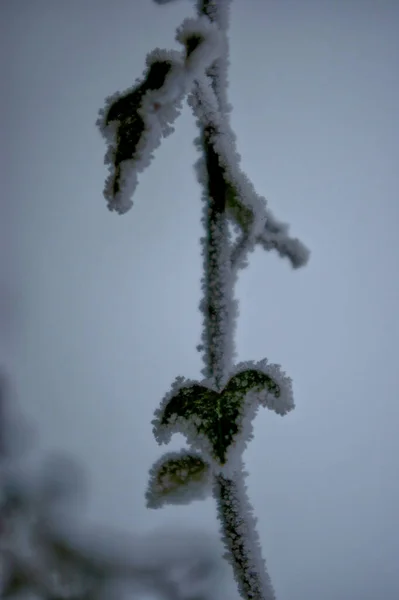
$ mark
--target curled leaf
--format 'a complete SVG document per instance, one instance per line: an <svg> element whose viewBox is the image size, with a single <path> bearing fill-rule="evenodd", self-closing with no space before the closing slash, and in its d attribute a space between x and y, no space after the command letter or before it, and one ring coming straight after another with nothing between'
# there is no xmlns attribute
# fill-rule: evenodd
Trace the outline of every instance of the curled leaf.
<svg viewBox="0 0 399 600"><path fill-rule="evenodd" d="M97 125L109 145L104 162L109 165L110 173L106 181L104 193L109 209L122 214L128 211L133 204L131 199L138 182L138 174L148 166L152 159L154 150L160 145L161 138L173 132L173 124L180 112L183 98L191 89L195 80L216 60L221 51L221 35L217 26L206 17L202 16L196 19L186 19L178 30L176 38L185 48L184 52L156 49L147 56L147 68L142 81L122 93L118 93L106 100L105 108L101 109Z"/></svg>
<svg viewBox="0 0 399 600"><path fill-rule="evenodd" d="M106 100L105 107L100 110L97 125L109 145L104 162L109 165L110 173L106 181L104 193L109 209L122 214L129 210L132 205L131 197L137 185L138 173L144 170L152 160L154 150L160 145L161 138L173 132L172 124L180 113L181 102L184 95L184 76L180 52L156 49L147 56L147 68L142 82L128 89L123 93L118 93Z"/></svg>
<svg viewBox="0 0 399 600"><path fill-rule="evenodd" d="M147 506L151 508L157 508L167 503L178 504L188 504L195 499L202 499L211 493L210 466L199 454L183 450L178 453L170 453L166 454L154 464L150 472L150 478L148 490L146 494L147 502Z"/></svg>
<svg viewBox="0 0 399 600"><path fill-rule="evenodd" d="M264 406L283 416L293 408L291 380L281 373L278 365L269 365L266 360L257 363L242 363L237 365L234 373L223 389L219 392L211 388L211 382L185 382L180 377L172 389L172 393L167 395L156 413L156 418L153 422L155 435L159 442L167 441L171 433L179 432L186 436L188 442L209 454L220 465L226 464L228 451L238 440L242 433L250 435L247 421L253 417L259 405Z"/></svg>

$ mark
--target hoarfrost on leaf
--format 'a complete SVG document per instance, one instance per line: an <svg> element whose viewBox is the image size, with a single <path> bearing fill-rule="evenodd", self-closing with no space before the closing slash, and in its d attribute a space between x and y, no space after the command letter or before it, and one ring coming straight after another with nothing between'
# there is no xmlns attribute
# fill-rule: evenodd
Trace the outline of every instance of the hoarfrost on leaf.
<svg viewBox="0 0 399 600"><path fill-rule="evenodd" d="M212 482L210 466L198 453L190 452L183 450L177 453L168 453L163 456L155 463L150 471L150 479L148 489L146 495L148 508L157 508L167 503L174 504L188 504L194 500L203 499L210 495L212 490Z"/></svg>
<svg viewBox="0 0 399 600"><path fill-rule="evenodd" d="M136 85L107 99L104 108L100 110L97 125L109 145L104 162L109 165L110 172L105 184L104 193L109 209L122 214L128 211L133 204L131 199L138 182L138 176L150 163L162 139L174 131L173 124L180 112L183 98L190 90L194 81L217 57L220 51L220 34L217 27L205 17L185 20L177 33L177 40L187 47L185 61L181 52L156 49L148 55L146 60L147 66L142 82L137 81Z"/></svg>
<svg viewBox="0 0 399 600"><path fill-rule="evenodd" d="M172 125L179 114L184 93L184 79L182 58L179 52L156 49L147 56L147 67L143 81L121 93L116 94L106 100L105 107L100 110L97 125L109 145L104 162L109 165L110 173L106 181L104 192L110 210L114 210L122 214L132 207L131 197L137 185L138 173L144 170L151 162L154 150L159 146L161 139L173 131Z"/></svg>
<svg viewBox="0 0 399 600"><path fill-rule="evenodd" d="M160 443L169 440L172 433L182 433L192 447L198 449L215 464L223 466L229 461L230 450L242 451L246 441L241 439L244 432L246 438L250 440L252 431L247 422L252 419L258 407L262 405L283 416L293 408L291 380L281 372L278 365L269 364L264 360L257 363L248 362L238 364L220 393L215 389L214 382L208 380L186 383L182 378L175 382L171 392L164 399L155 414L154 425L154 434Z"/></svg>

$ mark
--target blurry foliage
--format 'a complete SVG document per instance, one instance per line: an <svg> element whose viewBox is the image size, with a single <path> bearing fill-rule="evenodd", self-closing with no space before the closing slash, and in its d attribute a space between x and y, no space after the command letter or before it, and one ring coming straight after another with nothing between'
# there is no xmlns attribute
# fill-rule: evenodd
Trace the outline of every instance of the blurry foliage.
<svg viewBox="0 0 399 600"><path fill-rule="evenodd" d="M5 600L115 600L125 597L127 586L131 591L131 598L139 600L141 592L151 592L166 600L215 600L216 580L221 578L222 561L210 541L201 545L196 539L202 532L188 536L184 543L184 535L172 530L166 533L167 540L165 552L155 532L151 541L123 540L112 532L90 531L75 519L72 507L76 498L84 499L85 477L76 464L65 456L51 455L38 469L28 468L24 457L13 453L11 441L18 426L18 418L7 394L7 377L1 376L0 392L0 596Z"/></svg>

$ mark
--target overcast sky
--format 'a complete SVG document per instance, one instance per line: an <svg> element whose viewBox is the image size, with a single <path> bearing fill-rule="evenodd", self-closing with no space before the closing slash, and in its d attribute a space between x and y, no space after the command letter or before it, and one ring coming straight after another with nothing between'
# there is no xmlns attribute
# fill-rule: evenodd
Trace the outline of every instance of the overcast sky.
<svg viewBox="0 0 399 600"><path fill-rule="evenodd" d="M244 169L279 219L291 222L291 229L313 252L308 267L295 272L276 255L256 249L236 288L240 303L237 343L239 361L266 358L279 364L293 378L296 410L283 419L265 410L256 416L255 437L245 454L250 498L255 508L263 550L279 600L396 600L399 596L399 440L398 436L399 258L399 3L394 0L235 0L232 8L230 90L232 118ZM94 124L105 97L129 86L142 74L146 54L155 47L176 48L175 29L193 10L192 3L182 0L161 8L148 0L6 0L1 3L1 43L4 62L2 126L3 213L11 207L8 223L13 223L14 346L13 370L21 409L38 431L38 451L67 451L84 463L90 483L89 519L140 534L171 523L182 529L194 525L214 533L218 528L213 499L183 507L148 511L144 496L149 468L164 450L180 449L185 441L177 435L168 447L158 447L150 429L154 410L176 376L200 379L201 359L195 348L200 341L201 209L200 190L193 173L195 124L187 106L136 190L133 209L123 217L108 212L102 192L107 170L103 163L106 146Z"/></svg>

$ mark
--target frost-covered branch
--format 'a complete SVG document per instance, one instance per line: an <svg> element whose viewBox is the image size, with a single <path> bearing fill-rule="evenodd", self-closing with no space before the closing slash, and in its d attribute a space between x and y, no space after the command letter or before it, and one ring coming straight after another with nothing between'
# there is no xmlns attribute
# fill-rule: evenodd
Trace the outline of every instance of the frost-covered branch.
<svg viewBox="0 0 399 600"><path fill-rule="evenodd" d="M253 509L249 501L244 480L246 473L242 471L241 476L231 479L220 474L215 477L214 494L217 499L218 515L222 525L222 538L227 550L225 557L228 562L232 564L238 586L239 591L243 598L249 598L271 600L275 600L275 593L263 559L258 535L256 531L256 525L257 521L253 514Z"/></svg>
<svg viewBox="0 0 399 600"><path fill-rule="evenodd" d="M203 0L199 5L199 11L208 15L212 22L217 22L224 35L224 61L214 64L210 73L197 80L190 99L201 133L204 158L203 167L206 212L204 222L208 236L204 239L205 269L203 284L205 294L201 307L204 314L203 348L206 365L204 374L213 378L219 390L231 369L234 356L233 338L235 330L235 321L238 314L238 304L233 297L235 275L238 266L245 266L246 254L253 248L265 219L264 206L248 179L239 168L239 157L235 149L235 139L228 122L228 104L226 99L228 46L226 32L228 24L228 2L224 3L222 12L220 1ZM229 461L229 476L215 469L214 494L217 503L223 541L227 551L225 556L232 566L239 591L243 598L257 600L274 600L275 594L261 552L252 511L243 481L244 475L241 458L237 462ZM228 214L243 231L233 254L227 227ZM218 398L215 403L217 410L221 412L223 400ZM230 414L230 428L238 421Z"/></svg>
<svg viewBox="0 0 399 600"><path fill-rule="evenodd" d="M156 411L153 426L154 435L159 443L167 443L173 433L180 432L186 437L190 449L165 455L152 466L147 494L148 507L156 508L166 503L182 504L205 497L212 492L217 503L223 541L242 597L247 600L275 600L275 595L261 551L253 512L246 491L242 454L252 435L252 421L259 407L264 406L283 416L294 408L291 381L279 367L265 360L235 364L234 336L239 305L234 297L234 287L240 270L248 264L248 257L257 245L276 252L296 269L308 263L309 251L298 239L290 237L288 226L275 218L264 197L259 195L241 167L234 134L229 123L230 106L227 99L228 41L227 33L231 0L197 0L197 17L185 20L177 30L176 39L184 48L180 53L158 49L149 55L143 81L123 94L109 99L98 123L109 144L107 159L111 168L104 192L110 209L123 213L132 206L131 198L138 181L137 176L150 161L162 138L171 133L173 120L179 115L182 99L187 96L200 131L195 143L201 155L196 165L197 178L202 188L204 236L202 240L203 267L201 311L203 315L202 340L197 349L202 352L204 379L198 382L178 376ZM232 240L229 224L233 226L237 236ZM156 0L158 4L166 4L168 0Z"/></svg>

